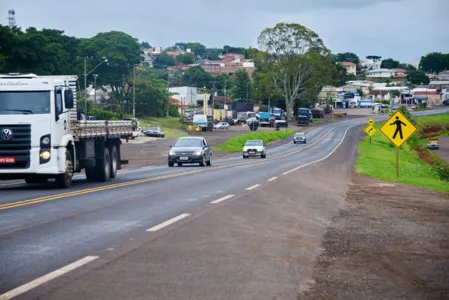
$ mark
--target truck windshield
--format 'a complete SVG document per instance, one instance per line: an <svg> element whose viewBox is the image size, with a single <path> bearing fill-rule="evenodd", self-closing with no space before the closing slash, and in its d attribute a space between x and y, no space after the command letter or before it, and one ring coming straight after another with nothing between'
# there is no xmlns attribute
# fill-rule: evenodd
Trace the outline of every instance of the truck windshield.
<svg viewBox="0 0 449 300"><path fill-rule="evenodd" d="M0 115L19 114L50 114L50 91L21 91L17 92L13 91L0 91Z"/></svg>

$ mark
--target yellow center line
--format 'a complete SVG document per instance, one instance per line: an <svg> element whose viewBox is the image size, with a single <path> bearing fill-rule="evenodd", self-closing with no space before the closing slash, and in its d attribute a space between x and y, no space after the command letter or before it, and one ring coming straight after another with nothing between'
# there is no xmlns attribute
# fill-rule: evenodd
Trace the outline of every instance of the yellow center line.
<svg viewBox="0 0 449 300"><path fill-rule="evenodd" d="M103 186L76 191L52 195L40 197L32 199L3 204L0 205L0 211L23 206L45 202L51 201L63 198L76 196L122 187L145 183L168 179L204 172L239 166L258 163L262 163L266 161L277 160L291 156L301 152L313 146L321 141L329 135L335 128L334 126L324 134L321 138L305 147L283 155L252 162L244 162L231 164L203 169L158 176L154 177L114 184L110 184Z"/></svg>

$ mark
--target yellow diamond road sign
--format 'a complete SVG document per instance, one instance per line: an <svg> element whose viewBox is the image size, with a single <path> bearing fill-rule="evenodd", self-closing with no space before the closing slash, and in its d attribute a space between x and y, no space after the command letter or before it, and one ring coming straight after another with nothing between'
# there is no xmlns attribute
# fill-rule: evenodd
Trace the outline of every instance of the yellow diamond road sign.
<svg viewBox="0 0 449 300"><path fill-rule="evenodd" d="M380 131L397 147L401 147L403 143L404 143L414 134L417 129L400 111L396 111L380 128Z"/></svg>
<svg viewBox="0 0 449 300"><path fill-rule="evenodd" d="M368 124L371 125L375 124L375 122L371 117L368 121Z"/></svg>
<svg viewBox="0 0 449 300"><path fill-rule="evenodd" d="M370 125L365 128L365 132L366 132L368 136L371 136L375 134L376 130L373 126Z"/></svg>

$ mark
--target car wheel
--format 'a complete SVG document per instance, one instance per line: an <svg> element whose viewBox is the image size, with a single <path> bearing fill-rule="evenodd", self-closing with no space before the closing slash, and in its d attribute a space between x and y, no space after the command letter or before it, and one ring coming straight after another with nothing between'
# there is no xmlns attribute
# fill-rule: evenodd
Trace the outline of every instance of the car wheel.
<svg viewBox="0 0 449 300"><path fill-rule="evenodd" d="M294 141L294 144L296 144L296 141Z"/></svg>
<svg viewBox="0 0 449 300"><path fill-rule="evenodd" d="M206 161L207 166L211 166L211 156L207 162Z"/></svg>
<svg viewBox="0 0 449 300"><path fill-rule="evenodd" d="M168 163L168 167L173 167L174 165L174 163L170 162Z"/></svg>
<svg viewBox="0 0 449 300"><path fill-rule="evenodd" d="M202 160L199 164L201 167L204 167L206 163L205 158L204 154Z"/></svg>
<svg viewBox="0 0 449 300"><path fill-rule="evenodd" d="M267 158L266 157L266 154L262 154L261 157L263 159Z"/></svg>
<svg viewBox="0 0 449 300"><path fill-rule="evenodd" d="M178 168L179 167L182 167L183 163L177 163Z"/></svg>

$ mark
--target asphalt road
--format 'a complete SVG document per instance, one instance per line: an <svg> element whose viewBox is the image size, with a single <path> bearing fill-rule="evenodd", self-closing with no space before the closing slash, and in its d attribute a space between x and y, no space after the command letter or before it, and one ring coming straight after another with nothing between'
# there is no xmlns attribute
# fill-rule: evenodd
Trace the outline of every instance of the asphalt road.
<svg viewBox="0 0 449 300"><path fill-rule="evenodd" d="M47 186L29 186L18 183L8 184L0 186L0 299L10 299L11 295L5 293L21 286L19 295L37 283L23 286L39 277L98 252L112 247L140 232L180 215L187 211L193 211L212 201L228 195L233 195L244 189L250 191L271 178L288 174L293 170L321 161L329 157L341 144L347 136L353 134L358 126L366 123L368 117L355 120L326 125L319 127L308 135L308 143L304 145L290 143L268 151L266 159L243 160L240 155L222 160L214 160L211 167L186 166L181 168L155 167L148 167L120 172L116 180L103 184L89 184L83 179L77 179L71 189L62 191L51 189ZM420 112L416 115L427 115L437 113L448 113L449 109ZM386 116L374 116L375 121L383 120ZM40 278L41 283L47 281Z"/></svg>

